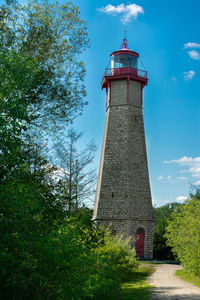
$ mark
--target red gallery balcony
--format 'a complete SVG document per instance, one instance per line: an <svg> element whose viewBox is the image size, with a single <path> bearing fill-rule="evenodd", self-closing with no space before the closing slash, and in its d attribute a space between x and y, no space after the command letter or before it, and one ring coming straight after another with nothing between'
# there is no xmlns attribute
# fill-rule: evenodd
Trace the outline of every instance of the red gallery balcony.
<svg viewBox="0 0 200 300"><path fill-rule="evenodd" d="M147 71L142 70L129 67L123 67L119 68L109 68L105 70L104 76L120 75L123 74L127 75L131 74L139 77L146 78L147 78Z"/></svg>
<svg viewBox="0 0 200 300"><path fill-rule="evenodd" d="M142 82L145 85L147 85L148 80L147 75L147 71L142 70L134 68L128 67L123 67L119 68L108 68L106 69L102 79L102 84L101 82L102 89L106 87L108 83L108 81L112 80L125 79L127 78Z"/></svg>

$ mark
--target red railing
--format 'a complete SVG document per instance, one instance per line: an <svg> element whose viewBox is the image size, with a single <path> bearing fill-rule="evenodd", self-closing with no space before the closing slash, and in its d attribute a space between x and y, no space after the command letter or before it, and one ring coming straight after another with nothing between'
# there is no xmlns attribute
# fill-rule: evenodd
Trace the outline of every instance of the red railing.
<svg viewBox="0 0 200 300"><path fill-rule="evenodd" d="M122 75L129 75L129 74L137 76L143 78L147 78L147 71L142 70L128 67L123 67L121 68L107 68L105 71L104 76Z"/></svg>

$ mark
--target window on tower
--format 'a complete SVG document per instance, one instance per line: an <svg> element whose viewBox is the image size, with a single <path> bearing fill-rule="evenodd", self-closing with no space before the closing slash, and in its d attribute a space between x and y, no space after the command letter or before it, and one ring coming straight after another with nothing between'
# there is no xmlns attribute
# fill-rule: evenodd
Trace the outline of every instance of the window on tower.
<svg viewBox="0 0 200 300"><path fill-rule="evenodd" d="M138 60L136 56L128 54L116 54L111 57L111 68L119 68L128 67L136 69L138 68Z"/></svg>

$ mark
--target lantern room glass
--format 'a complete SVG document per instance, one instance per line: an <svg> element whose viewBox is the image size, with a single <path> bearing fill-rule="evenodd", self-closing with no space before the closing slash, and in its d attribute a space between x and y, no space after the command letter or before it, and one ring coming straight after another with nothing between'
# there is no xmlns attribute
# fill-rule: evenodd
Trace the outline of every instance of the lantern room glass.
<svg viewBox="0 0 200 300"><path fill-rule="evenodd" d="M123 68L128 67L136 69L138 69L138 58L136 56L129 54L115 54L117 55L112 55L111 60L111 68Z"/></svg>

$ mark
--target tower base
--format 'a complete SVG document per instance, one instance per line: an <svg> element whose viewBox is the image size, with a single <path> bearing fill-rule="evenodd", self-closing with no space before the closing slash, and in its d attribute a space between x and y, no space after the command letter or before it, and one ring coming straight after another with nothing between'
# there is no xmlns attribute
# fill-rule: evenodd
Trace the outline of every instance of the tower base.
<svg viewBox="0 0 200 300"><path fill-rule="evenodd" d="M96 219L94 221L96 225L105 227L109 227L111 231L115 234L123 234L125 239L131 237L131 246L136 249L136 255L140 258L148 259L152 259L153 257L153 247L154 225L154 221L152 220L146 220L120 219Z"/></svg>

